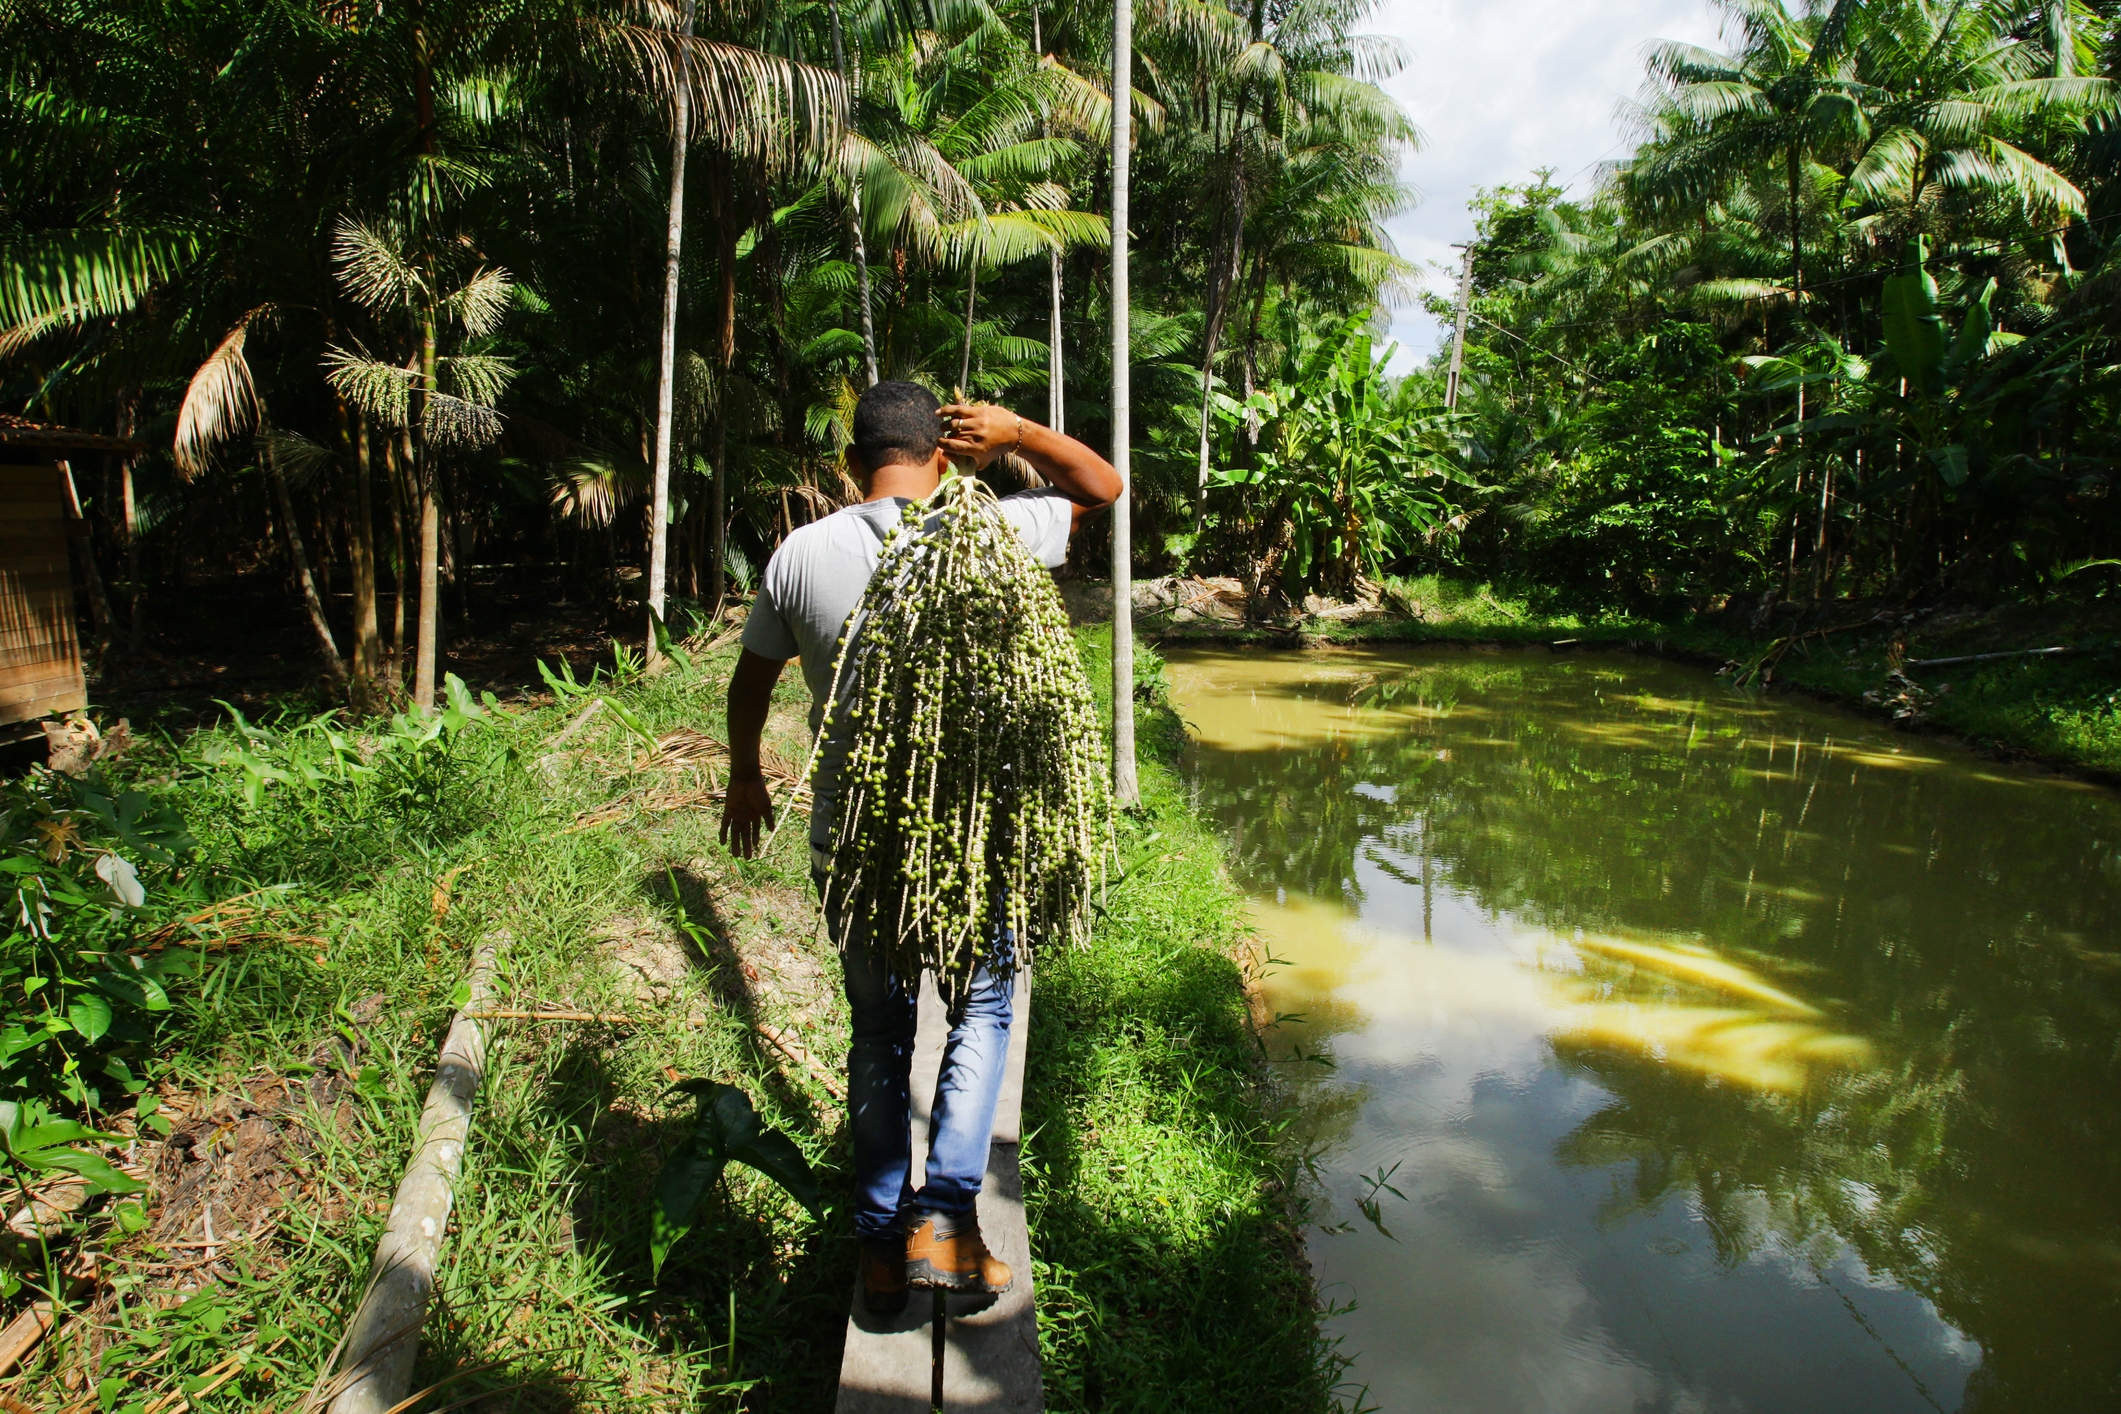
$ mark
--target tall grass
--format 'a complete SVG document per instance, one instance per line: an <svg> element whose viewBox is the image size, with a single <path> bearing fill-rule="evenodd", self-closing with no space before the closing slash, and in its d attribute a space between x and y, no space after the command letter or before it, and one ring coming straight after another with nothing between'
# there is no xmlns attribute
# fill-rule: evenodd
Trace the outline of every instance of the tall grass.
<svg viewBox="0 0 2121 1414"><path fill-rule="evenodd" d="M63 1326L0 1391L34 1409L133 1414L193 1390L202 1409L287 1409L321 1370L362 1287L461 979L480 940L502 936L497 994L506 1004L626 1015L626 1025L497 1021L416 1381L455 1381L424 1408L488 1392L523 1409L820 1409L832 1405L854 1255L845 1206L849 1155L843 1112L812 1073L762 1042L756 1022L791 1033L834 1070L847 1040L836 956L816 935L801 830L785 830L769 858L738 863L715 842L718 767L659 763L650 744L682 728L720 736L727 653L689 670L629 679L557 756L551 742L582 703L488 705L425 755L332 725L268 720L150 746L127 769L182 813L198 841L193 884L209 898L269 889L270 930L215 953L162 1019L144 1075L184 1135L226 1145L245 1114L279 1115L289 1138L276 1220L206 1263L157 1228L126 1234L107 1204L87 1226L107 1255L98 1305ZM1238 918L1216 852L1159 764L1149 761L1144 811L1123 825L1126 874L1112 886L1094 949L1052 959L1037 984L1026 1149L1049 1402L1056 1408L1319 1408L1331 1376L1287 1203L1292 1160L1277 1143L1230 946ZM814 1219L763 1178L736 1169L655 1280L648 1254L648 1195L659 1161L688 1130L687 1104L664 1100L672 1073L742 1084L768 1123L793 1135L823 1179L826 1208ZM777 696L769 745L802 760L802 688L791 673Z"/></svg>

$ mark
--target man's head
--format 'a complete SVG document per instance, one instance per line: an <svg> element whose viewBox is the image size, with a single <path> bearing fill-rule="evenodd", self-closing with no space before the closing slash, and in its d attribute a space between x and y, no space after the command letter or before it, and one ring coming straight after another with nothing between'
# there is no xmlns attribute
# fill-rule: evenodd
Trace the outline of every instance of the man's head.
<svg viewBox="0 0 2121 1414"><path fill-rule="evenodd" d="M857 474L867 480L880 468L895 465L925 467L934 461L942 428L938 399L928 389L910 381L893 380L876 383L861 395L854 413L850 459Z"/></svg>

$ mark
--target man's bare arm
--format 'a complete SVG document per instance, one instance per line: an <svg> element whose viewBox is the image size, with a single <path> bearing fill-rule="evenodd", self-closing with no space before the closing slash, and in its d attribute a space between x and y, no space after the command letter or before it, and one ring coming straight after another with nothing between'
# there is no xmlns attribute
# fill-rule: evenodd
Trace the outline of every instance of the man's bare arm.
<svg viewBox="0 0 2121 1414"><path fill-rule="evenodd" d="M770 710L772 693L786 663L768 658L744 649L728 684L727 723L730 770L720 831L720 840L740 858L750 858L757 852L762 824L769 829L773 823L773 808L760 765L761 738Z"/></svg>
<svg viewBox="0 0 2121 1414"><path fill-rule="evenodd" d="M947 430L939 445L947 454L969 457L980 470L1005 453L1015 451L1074 504L1074 524L1114 503L1122 491L1120 477L1108 461L1080 442L998 406L955 404L940 409Z"/></svg>

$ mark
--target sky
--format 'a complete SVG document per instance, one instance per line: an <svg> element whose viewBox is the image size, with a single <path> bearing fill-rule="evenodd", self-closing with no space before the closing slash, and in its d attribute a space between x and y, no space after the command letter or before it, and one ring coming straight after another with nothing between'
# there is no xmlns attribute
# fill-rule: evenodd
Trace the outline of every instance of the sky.
<svg viewBox="0 0 2121 1414"><path fill-rule="evenodd" d="M1408 68L1384 84L1424 133L1423 149L1406 157L1401 176L1420 193L1417 204L1387 225L1399 254L1422 267L1424 284L1447 295L1455 290L1458 255L1451 247L1474 233L1467 205L1476 188L1525 181L1539 167L1552 167L1556 181L1579 195L1589 191L1598 163L1625 155L1631 146L1619 108L1642 89L1645 52L1654 41L1670 39L1715 46L1719 21L1705 0L1382 0L1362 30L1401 38L1413 56ZM1400 372L1434 351L1448 335L1435 319L1411 302L1394 309L1391 337L1402 346L1392 366Z"/></svg>

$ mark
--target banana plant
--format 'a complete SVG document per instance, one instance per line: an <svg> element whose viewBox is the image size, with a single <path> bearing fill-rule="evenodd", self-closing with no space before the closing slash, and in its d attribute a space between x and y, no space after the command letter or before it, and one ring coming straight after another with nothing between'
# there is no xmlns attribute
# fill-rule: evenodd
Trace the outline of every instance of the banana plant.
<svg viewBox="0 0 2121 1414"><path fill-rule="evenodd" d="M665 1094L689 1094L697 1099L693 1129L668 1158L657 1180L655 1205L651 1215L650 1252L657 1277L671 1250L695 1225L699 1208L731 1162L741 1162L770 1177L816 1217L820 1207L818 1182L805 1156L786 1134L762 1127L749 1095L737 1086L703 1079L686 1079Z"/></svg>
<svg viewBox="0 0 2121 1414"><path fill-rule="evenodd" d="M1217 410L1232 432L1249 419L1262 428L1254 465L1226 468L1213 478L1214 485L1238 490L1244 518L1259 523L1266 543L1261 556L1261 575L1278 572L1298 592L1318 581L1341 590L1441 522L1448 510L1439 489L1444 481L1464 479L1447 456L1441 420L1399 403L1388 391L1383 374L1391 352L1379 358L1372 349L1365 319L1351 319L1309 350L1292 381L1275 381L1242 401L1222 397Z"/></svg>

